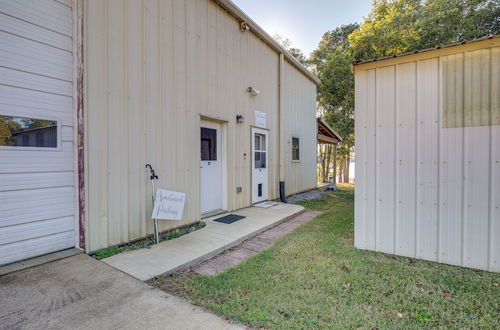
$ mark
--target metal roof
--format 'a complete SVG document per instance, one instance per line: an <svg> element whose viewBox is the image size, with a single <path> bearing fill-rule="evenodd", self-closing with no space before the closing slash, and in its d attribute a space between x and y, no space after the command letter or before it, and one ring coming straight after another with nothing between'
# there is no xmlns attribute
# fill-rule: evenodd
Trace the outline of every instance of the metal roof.
<svg viewBox="0 0 500 330"><path fill-rule="evenodd" d="M368 60L361 61L357 61L352 64L357 65L375 62L389 59L402 57L414 54L423 53L440 49L458 46L477 42L492 39L500 38L500 35L493 35L480 38L469 40L464 41L446 45L442 45L431 48L424 49L395 55L386 56Z"/></svg>

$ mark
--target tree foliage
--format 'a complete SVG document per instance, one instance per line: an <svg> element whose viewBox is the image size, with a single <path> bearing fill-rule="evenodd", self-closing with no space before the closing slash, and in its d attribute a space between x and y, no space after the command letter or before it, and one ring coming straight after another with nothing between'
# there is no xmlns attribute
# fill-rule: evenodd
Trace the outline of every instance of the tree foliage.
<svg viewBox="0 0 500 330"><path fill-rule="evenodd" d="M500 0L375 0L370 13L361 25L355 23L339 27L324 34L322 39L308 61L309 65L322 82L318 87L318 104L324 118L342 137L343 141L339 146L339 164L346 164L354 143L354 76L350 67L353 62L409 52L481 37L498 33L500 29Z"/></svg>
<svg viewBox="0 0 500 330"><path fill-rule="evenodd" d="M355 60L365 60L385 56L394 55L477 38L498 33L500 29L500 0L375 0L370 14L356 31L349 35L352 55Z"/></svg>
<svg viewBox="0 0 500 330"><path fill-rule="evenodd" d="M285 49L296 59L304 66L306 67L308 66L308 62L306 57L302 51L298 48L292 47L292 43L290 39L286 37L282 36L276 33L273 37L279 42L280 42Z"/></svg>

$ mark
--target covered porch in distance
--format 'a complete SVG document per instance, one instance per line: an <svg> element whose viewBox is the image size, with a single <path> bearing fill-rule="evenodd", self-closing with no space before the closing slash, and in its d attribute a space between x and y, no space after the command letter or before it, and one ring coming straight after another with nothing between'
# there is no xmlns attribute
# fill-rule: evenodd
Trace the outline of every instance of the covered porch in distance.
<svg viewBox="0 0 500 330"><path fill-rule="evenodd" d="M336 186L337 166L337 144L343 140L340 136L322 117L317 117L317 132L318 154L318 170L317 177L318 187L321 188L329 186Z"/></svg>

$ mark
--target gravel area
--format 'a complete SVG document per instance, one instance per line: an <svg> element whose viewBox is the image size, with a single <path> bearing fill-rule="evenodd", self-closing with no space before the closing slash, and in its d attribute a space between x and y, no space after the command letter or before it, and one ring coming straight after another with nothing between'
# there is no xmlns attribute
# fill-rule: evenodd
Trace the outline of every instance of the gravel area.
<svg viewBox="0 0 500 330"><path fill-rule="evenodd" d="M304 201L312 200L313 199L317 199L321 198L324 191L318 190L312 190L312 191L301 193L291 196L287 197L287 201L290 203L296 203Z"/></svg>

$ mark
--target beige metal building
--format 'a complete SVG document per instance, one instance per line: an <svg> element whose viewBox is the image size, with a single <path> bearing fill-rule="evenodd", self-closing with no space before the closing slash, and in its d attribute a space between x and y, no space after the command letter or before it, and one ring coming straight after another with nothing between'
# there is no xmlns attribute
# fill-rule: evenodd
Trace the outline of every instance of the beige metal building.
<svg viewBox="0 0 500 330"><path fill-rule="evenodd" d="M500 37L494 37L457 45L354 65L356 84L356 173L355 245L359 248L493 271L500 271Z"/></svg>
<svg viewBox="0 0 500 330"><path fill-rule="evenodd" d="M229 0L86 0L0 1L0 126L0 153L0 265L75 246L89 252L142 237L151 233L151 191L146 164L151 164L159 176L158 187L187 193L183 221L160 221L162 230L196 222L205 215L225 210L230 211L261 201L280 198L280 182L285 183L283 196L314 188L316 184L316 86L319 81ZM47 129L57 131L56 142L49 143L40 135L35 146L23 145L18 133L30 129Z"/></svg>

